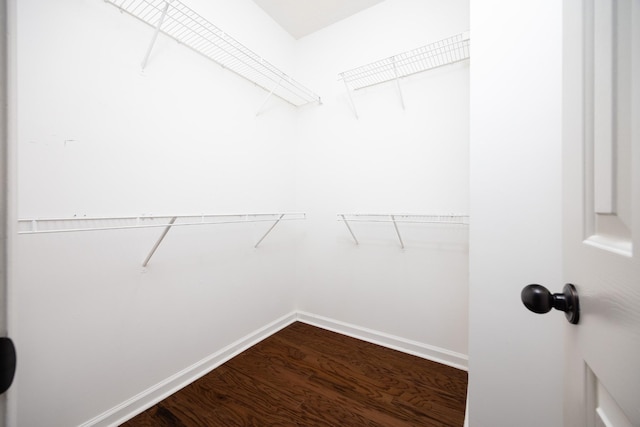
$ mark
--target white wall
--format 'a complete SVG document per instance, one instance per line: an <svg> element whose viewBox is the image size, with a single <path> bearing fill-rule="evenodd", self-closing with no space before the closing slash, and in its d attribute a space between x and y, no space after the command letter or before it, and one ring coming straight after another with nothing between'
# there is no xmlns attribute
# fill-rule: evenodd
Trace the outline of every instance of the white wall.
<svg viewBox="0 0 640 427"><path fill-rule="evenodd" d="M399 225L407 249L401 249L392 224L352 224L361 245L356 246L344 224L336 221L336 213L367 213L408 212L415 213L468 212L468 61L401 80L407 110L402 109L395 84L391 82L355 92L353 96L360 118L356 119L351 109L343 83L337 79L340 72L448 37L468 30L468 2L443 0L425 2L414 0L388 0L300 40L297 45L297 73L324 97L321 108L303 109L298 116L297 203L309 213L304 230L305 238L298 256L298 308L322 316L466 355L467 351L467 233L464 228L444 229L420 225Z"/></svg>
<svg viewBox="0 0 640 427"><path fill-rule="evenodd" d="M161 36L144 73L138 68L153 31L106 3L94 0L56 1L20 0L17 4L17 85L18 215L26 217L302 210L309 214L304 224L279 226L257 251L251 247L266 229L263 225L234 225L173 229L145 271L139 266L158 236L159 229L17 236L14 247L11 325L21 357L14 392L16 425L70 426L93 418L296 308L304 311L392 335L466 358L467 349L467 230L406 225L401 228L407 249L401 251L391 224L354 226L362 245L355 248L344 225L334 221L337 212L468 212L468 62L402 80L407 110L402 111L393 83L355 93L361 120L354 119L338 72L468 30L468 1L389 0L296 43L249 0L194 0L188 3L242 42L322 95L325 105L298 110L273 99L264 114L254 117L266 92Z"/></svg>
<svg viewBox="0 0 640 427"><path fill-rule="evenodd" d="M260 117L254 115L267 93L165 37L160 37L144 73L138 68L154 31L105 2L92 0L58 1L20 0L17 4L17 77L18 213L20 217L286 211L294 208L294 107L274 99ZM297 242L296 225L282 223L256 251L252 247L270 224L175 228L169 234L145 271L140 265L162 230L137 230L17 236L14 251L11 326L20 357L15 393L17 426L71 426L85 422L293 310L294 271L290 265ZM204 16L212 16L223 29L292 74L294 41L250 0L223 1L189 1Z"/></svg>
<svg viewBox="0 0 640 427"><path fill-rule="evenodd" d="M528 283L540 283L557 293L562 286L561 263L561 2L554 0L531 2L511 2L488 0L473 0L471 4L472 60L471 83L471 213L473 223L470 232L470 332L469 345L470 399L469 418L471 427L517 426L521 427L562 426L562 333L564 318L558 311L542 316L526 311L520 300L520 291Z"/></svg>

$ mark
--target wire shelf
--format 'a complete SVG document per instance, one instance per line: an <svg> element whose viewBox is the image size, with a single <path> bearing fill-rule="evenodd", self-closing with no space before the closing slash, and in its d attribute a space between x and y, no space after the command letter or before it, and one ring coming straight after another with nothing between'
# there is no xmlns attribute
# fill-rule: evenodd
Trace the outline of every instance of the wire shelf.
<svg viewBox="0 0 640 427"><path fill-rule="evenodd" d="M350 224L353 222L365 222L392 223L399 241L401 248L404 249L405 245L397 223L416 223L442 225L469 226L469 216L464 214L395 214L391 213L377 214L367 214L363 213L353 214L341 213L343 214L337 214L338 220L344 222L356 245L360 245Z"/></svg>
<svg viewBox="0 0 640 427"><path fill-rule="evenodd" d="M469 33L465 32L418 48L340 73L340 77L351 89L356 90L404 77L465 60L470 57L469 48Z"/></svg>
<svg viewBox="0 0 640 427"><path fill-rule="evenodd" d="M273 222L271 226L254 245L256 249L280 221L301 220L306 219L306 213L245 213L243 214L170 215L152 215L117 217L84 217L62 218L44 218L18 219L18 234L37 234L108 230L115 230L164 227L164 229L142 264L142 266L146 267L172 227L240 223Z"/></svg>
<svg viewBox="0 0 640 427"><path fill-rule="evenodd" d="M282 221L306 219L306 213L244 213L240 214L213 214L191 215L150 215L115 217L82 217L60 218L35 218L18 220L18 234L32 234L55 233L110 230L183 226L211 225L237 223L260 222L272 222L278 220Z"/></svg>
<svg viewBox="0 0 640 427"><path fill-rule="evenodd" d="M469 225L469 216L462 214L390 214L386 213L368 214L364 213L352 214L343 213L345 214L338 214L339 220L343 220L346 219L351 222L386 222L409 223L444 224L450 224Z"/></svg>
<svg viewBox="0 0 640 427"><path fill-rule="evenodd" d="M257 85L272 94L297 107L313 102L321 102L320 97L264 59L178 0L104 0L136 18L218 64Z"/></svg>

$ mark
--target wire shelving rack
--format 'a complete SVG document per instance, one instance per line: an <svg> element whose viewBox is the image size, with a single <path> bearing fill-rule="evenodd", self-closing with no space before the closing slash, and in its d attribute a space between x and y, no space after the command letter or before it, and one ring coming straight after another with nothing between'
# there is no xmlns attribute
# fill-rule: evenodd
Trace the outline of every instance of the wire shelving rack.
<svg viewBox="0 0 640 427"><path fill-rule="evenodd" d="M109 217L82 217L60 218L31 218L18 220L18 234L42 234L129 229L154 228L163 228L161 235L142 264L143 268L147 265L167 234L173 227L211 225L242 223L273 222L271 226L258 241L254 246L256 249L280 221L303 220L307 218L305 213L292 212L280 213L255 213L221 214L181 215L152 215Z"/></svg>
<svg viewBox="0 0 640 427"><path fill-rule="evenodd" d="M393 80L454 63L462 61L469 58L469 33L466 32L408 51L343 72L339 74L342 80L354 90L360 89Z"/></svg>
<svg viewBox="0 0 640 427"><path fill-rule="evenodd" d="M383 223L392 223L399 241L401 248L405 248L404 242L400 233L398 223L409 223L457 226L469 226L469 216L464 214L423 214L393 213L377 213L373 214L367 213L341 213L336 215L338 220L344 222L354 241L359 246L359 242L350 224L356 222Z"/></svg>
<svg viewBox="0 0 640 427"><path fill-rule="evenodd" d="M202 16L178 0L103 0L156 29L142 63L144 69L159 32L163 33L218 64L257 85L269 93L268 98L273 95L297 107L314 102L321 103L321 98L311 90L304 86L226 33Z"/></svg>
<svg viewBox="0 0 640 427"><path fill-rule="evenodd" d="M399 83L399 79L419 73L466 60L470 57L470 39L469 32L464 32L399 54L339 73L339 79L344 82L354 111L357 115L351 94L352 91L395 80L396 82L403 108L404 102Z"/></svg>

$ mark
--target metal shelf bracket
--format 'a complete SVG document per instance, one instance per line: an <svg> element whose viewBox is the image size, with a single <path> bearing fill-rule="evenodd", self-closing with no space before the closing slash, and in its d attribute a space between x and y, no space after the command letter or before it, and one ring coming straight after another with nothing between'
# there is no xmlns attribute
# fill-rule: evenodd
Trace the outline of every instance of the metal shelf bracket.
<svg viewBox="0 0 640 427"><path fill-rule="evenodd" d="M174 216L170 220L168 224L165 228L157 241L146 258L145 259L142 264L143 268L147 266L151 258L154 254L171 228L175 222L177 218L178 217Z"/></svg>
<svg viewBox="0 0 640 427"><path fill-rule="evenodd" d="M165 19L169 7L169 3L174 0L165 1L164 6L162 9L161 15L159 19L157 24L149 46L141 64L142 71L146 68L147 63L159 33L162 25Z"/></svg>
<svg viewBox="0 0 640 427"><path fill-rule="evenodd" d="M356 244L357 245L359 245L359 243L352 229L349 224L348 220L346 219L344 214L340 214L339 216L340 216L348 229Z"/></svg>
<svg viewBox="0 0 640 427"><path fill-rule="evenodd" d="M405 248L404 243L402 239L402 237L399 231L395 217L395 215L390 215L390 217L392 221L397 235L402 249L404 249Z"/></svg>
<svg viewBox="0 0 640 427"><path fill-rule="evenodd" d="M259 108L256 113L256 116L259 116L263 110L268 101L272 96L275 90L280 87L280 86L282 82L283 78L280 78L280 79L270 92L268 94Z"/></svg>
<svg viewBox="0 0 640 427"><path fill-rule="evenodd" d="M355 115L356 119L360 119L352 96L352 91L348 84L347 84L346 80L343 79L346 90L351 107Z"/></svg>
<svg viewBox="0 0 640 427"><path fill-rule="evenodd" d="M405 110L405 105L402 90L400 84L398 72L396 63L396 59L397 58L393 57L393 67L395 78L395 80L400 100L403 110Z"/></svg>
<svg viewBox="0 0 640 427"><path fill-rule="evenodd" d="M275 222L260 239L254 246L254 248L257 248L260 244L269 234L283 218L285 214L281 214L280 216Z"/></svg>

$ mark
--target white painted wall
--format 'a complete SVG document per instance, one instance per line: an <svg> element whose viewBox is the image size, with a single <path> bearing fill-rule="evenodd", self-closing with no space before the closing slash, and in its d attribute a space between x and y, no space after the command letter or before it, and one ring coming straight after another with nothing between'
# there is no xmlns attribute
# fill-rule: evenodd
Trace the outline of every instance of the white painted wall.
<svg viewBox="0 0 640 427"><path fill-rule="evenodd" d="M522 427L556 427L562 425L562 333L564 318L558 311L542 316L526 311L520 300L521 288L530 283L540 283L557 293L562 286L561 257L561 2L550 0L531 2L511 2L488 0L471 0L472 61L471 80L471 212L473 222L470 233L470 332L469 345L470 399L469 418L471 427L517 426Z"/></svg>
<svg viewBox="0 0 640 427"><path fill-rule="evenodd" d="M17 78L18 212L20 217L285 211L294 209L294 107L274 99L260 117L254 115L267 93L166 38L160 37L144 73L138 68L153 30L105 2L93 0L58 1L20 0L17 4ZM295 224L281 224L256 251L252 247L270 225L264 223L173 229L144 272L140 265L162 230L137 230L18 236L14 242L12 332L21 356L14 392L17 403L14 419L19 426L75 426L115 406L292 310L294 274L291 261L298 241ZM188 2L235 37L290 73L294 63L293 40L250 0L217 0Z"/></svg>
<svg viewBox="0 0 640 427"><path fill-rule="evenodd" d="M266 229L263 225L236 225L173 229L145 271L140 266L160 230L136 230L16 237L14 247L11 325L20 354L13 419L16 425L70 426L89 420L295 309L429 346L465 358L467 351L467 230L401 226L407 250L401 251L391 224L354 226L362 245L355 248L344 225L334 221L337 212L468 212L469 64L464 63L412 77L402 82L407 110L402 111L393 83L358 92L355 96L361 119L353 118L338 72L468 30L468 1L389 0L296 43L249 0L190 0L189 4L241 41L324 96L324 105L296 110L274 99L262 115L254 117L265 92L161 36L144 73L138 68L153 31L104 2L92 0L58 1L20 0L17 4L17 85L18 215L22 217L302 210L310 217L304 224L279 226L258 251L251 247Z"/></svg>
<svg viewBox="0 0 640 427"><path fill-rule="evenodd" d="M469 30L467 0L451 1L388 0L300 40L296 47L298 63L297 73L323 96L323 107L302 110L298 116L297 203L309 213L304 229L305 237L298 256L298 309L467 355L467 309L468 277L467 232L464 228L444 229L421 225L399 226L407 249L401 249L392 224L352 224L361 245L356 246L344 224L336 221L336 213L433 212L468 213L468 62L416 75L401 81L407 109L403 111L394 82L358 91L353 96L360 118L356 119L351 109L343 83L337 79L340 72Z"/></svg>

